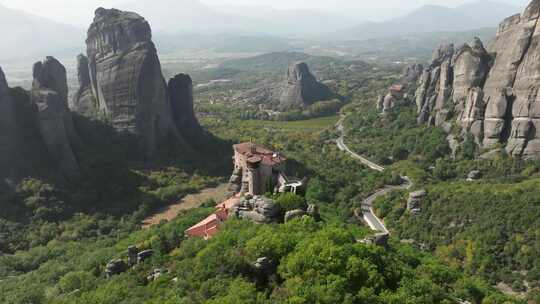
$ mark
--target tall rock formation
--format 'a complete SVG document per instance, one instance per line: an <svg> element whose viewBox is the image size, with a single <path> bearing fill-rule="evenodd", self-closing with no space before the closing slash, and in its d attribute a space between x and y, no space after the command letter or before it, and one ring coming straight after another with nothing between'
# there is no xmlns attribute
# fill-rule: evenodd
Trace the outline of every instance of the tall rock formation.
<svg viewBox="0 0 540 304"><path fill-rule="evenodd" d="M195 135L201 132L202 130L195 115L194 109L193 86L192 78L186 74L179 74L170 79L168 83L168 90L171 104L173 119L177 128L184 131L183 134L190 133L190 135Z"/></svg>
<svg viewBox="0 0 540 304"><path fill-rule="evenodd" d="M33 71L34 77L32 89L28 92L20 88L13 89L9 88L2 70L0 68L0 192L6 191L15 187L20 180L29 177L41 177L72 181L80 176L79 165L74 151L80 144L80 140L75 130L70 112L67 103L67 91L66 72L62 64L52 57L48 57L42 62L35 63Z"/></svg>
<svg viewBox="0 0 540 304"><path fill-rule="evenodd" d="M453 118L463 132L472 134L479 146L485 149L495 148L500 144L505 145L508 153L516 157L531 158L540 158L540 134L535 131L540 125L540 59L538 55L540 51L540 0L533 0L522 14L512 16L504 20L499 26L496 38L487 52L479 39L454 51L452 47L442 47L436 51L431 65L424 71L419 83L416 99L419 112L419 123L428 123L444 127L449 131Z"/></svg>
<svg viewBox="0 0 540 304"><path fill-rule="evenodd" d="M12 184L12 180L19 174L20 168L16 164L19 162L17 158L18 154L20 134L16 124L16 115L15 104L13 99L4 74L0 67L0 169L0 190L3 185L8 184Z"/></svg>
<svg viewBox="0 0 540 304"><path fill-rule="evenodd" d="M79 56L79 76L80 88L72 103L76 111L84 115L92 114L110 124L118 131L134 134L139 138L140 148L147 160L154 155L160 143L172 140L188 146L183 136L183 130L178 128L188 120L190 126L199 127L192 110L192 100L185 103L189 110L182 106L178 107L184 101L172 100L177 103L172 106L166 82L163 77L160 63L152 37L150 25L144 18L135 13L111 9L98 8L95 13L95 18L88 31L87 44L88 64L84 56ZM182 98L178 88L173 85L175 98ZM183 86L188 91L183 94L192 96L189 86Z"/></svg>
<svg viewBox="0 0 540 304"><path fill-rule="evenodd" d="M81 114L88 116L97 116L97 103L92 91L89 68L89 64L88 59L85 55L81 54L77 56L77 66L78 74L79 88L73 97L72 102L70 106L72 110Z"/></svg>
<svg viewBox="0 0 540 304"><path fill-rule="evenodd" d="M319 83L312 73L311 73L307 64L302 62L301 62L290 65L288 69L286 82L280 100L280 109L284 110L304 108L318 101L328 100L334 98L335 96L328 87L323 84Z"/></svg>
<svg viewBox="0 0 540 304"><path fill-rule="evenodd" d="M74 128L71 113L69 110L67 101L68 91L66 71L62 64L52 57L47 57L45 61L34 64L33 73L34 78L31 93L31 103L36 106L39 131L49 154L59 167L62 173L69 178L76 178L79 173L78 163L75 156L73 148L78 142L78 138Z"/></svg>

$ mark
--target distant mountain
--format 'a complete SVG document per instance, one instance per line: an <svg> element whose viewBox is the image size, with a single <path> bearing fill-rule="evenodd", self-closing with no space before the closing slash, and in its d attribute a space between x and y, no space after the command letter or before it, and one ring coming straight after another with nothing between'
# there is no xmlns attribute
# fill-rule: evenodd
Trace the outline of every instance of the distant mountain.
<svg viewBox="0 0 540 304"><path fill-rule="evenodd" d="M10 9L0 5L0 18L1 22L0 33L2 38L0 41L0 61L25 59L36 61L41 58L48 55L52 55L60 57L66 55L74 55L83 49L85 31L69 25L61 24L45 18L37 16L21 11Z"/></svg>
<svg viewBox="0 0 540 304"><path fill-rule="evenodd" d="M498 25L500 21L512 14L519 13L520 9L519 7L503 3L486 0L482 0L474 2L468 3L454 8L435 5L426 5L407 15L384 22L367 22L355 27L334 33L332 36L327 37L328 39L363 40L431 32L467 31L468 30L481 28L494 27Z"/></svg>
<svg viewBox="0 0 540 304"><path fill-rule="evenodd" d="M193 50L204 49L213 50L217 52L232 53L241 52L256 53L263 53L289 50L293 48L292 42L290 40L278 37L261 34L191 34L187 33L171 34L163 32L158 32L154 34L154 40L158 48L160 53L169 53L181 50Z"/></svg>
<svg viewBox="0 0 540 304"><path fill-rule="evenodd" d="M433 50L442 44L453 43L458 47L473 40L478 37L487 43L494 39L497 31L496 27L463 31L435 32L418 33L404 35L388 38L388 37L363 40L357 40L343 41L336 45L335 41L322 44L319 48L310 49L310 53L317 54L327 54L332 51L336 53L346 54L350 57L371 62L426 62L432 58Z"/></svg>
<svg viewBox="0 0 540 304"><path fill-rule="evenodd" d="M354 24L351 19L311 10L291 10L287 11L261 7L237 7L233 6L223 7L214 7L208 6L198 0L132 0L118 6L122 9L137 12L146 18L151 24L153 29L171 34L186 33L213 34L231 33L240 34L262 34L288 36L295 36L325 32L331 32Z"/></svg>

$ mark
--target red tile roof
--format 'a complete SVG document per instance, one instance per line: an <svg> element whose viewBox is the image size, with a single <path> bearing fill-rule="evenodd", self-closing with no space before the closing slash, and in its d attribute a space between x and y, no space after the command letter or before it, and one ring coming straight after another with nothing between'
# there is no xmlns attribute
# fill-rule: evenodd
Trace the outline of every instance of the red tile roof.
<svg viewBox="0 0 540 304"><path fill-rule="evenodd" d="M207 239L213 237L219 231L219 227L221 223L227 220L229 216L229 210L235 206L240 202L240 197L233 197L229 199L216 206L216 211L212 214L197 224L193 226L185 231L186 235L193 237L202 237Z"/></svg>
<svg viewBox="0 0 540 304"><path fill-rule="evenodd" d="M227 200L217 205L216 208L225 210L229 210L234 207L240 203L240 198L235 196L235 197L230 198Z"/></svg>
<svg viewBox="0 0 540 304"><path fill-rule="evenodd" d="M247 162L252 163L261 163L265 165L273 167L278 166L285 162L287 159L278 153L268 149L260 145L253 143L248 142L234 145L235 152L239 153L247 157Z"/></svg>

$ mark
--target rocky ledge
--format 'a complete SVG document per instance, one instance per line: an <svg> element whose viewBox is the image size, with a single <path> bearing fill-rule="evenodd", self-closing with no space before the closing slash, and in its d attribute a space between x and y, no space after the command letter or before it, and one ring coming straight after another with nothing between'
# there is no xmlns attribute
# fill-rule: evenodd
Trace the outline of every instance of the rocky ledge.
<svg viewBox="0 0 540 304"><path fill-rule="evenodd" d="M537 54L540 50L538 26L540 19L540 0L533 0L521 15L514 15L504 20L499 26L496 38L487 51L479 38L456 49L453 45L444 45L435 51L431 63L423 71L419 81L411 81L408 85L417 87L415 98L418 109L418 122L441 127L449 132L456 129L461 130L461 138L470 133L481 150L490 151L504 145L507 154L527 159L540 158L540 133L536 132L540 125L540 96L538 92L540 88L540 61Z"/></svg>

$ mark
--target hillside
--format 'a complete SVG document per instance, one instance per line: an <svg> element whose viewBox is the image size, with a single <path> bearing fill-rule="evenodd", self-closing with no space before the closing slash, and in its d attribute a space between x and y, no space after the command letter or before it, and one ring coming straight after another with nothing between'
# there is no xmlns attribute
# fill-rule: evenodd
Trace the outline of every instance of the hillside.
<svg viewBox="0 0 540 304"><path fill-rule="evenodd" d="M502 20L508 16L519 12L521 8L499 2L489 1L477 1L464 4L455 8L451 8L437 5L426 5L413 12L402 17L395 18L385 22L368 22L346 30L336 32L326 38L333 40L337 39L346 40L363 40L388 37L389 38L404 35L433 32L464 31L486 27L495 27Z"/></svg>

